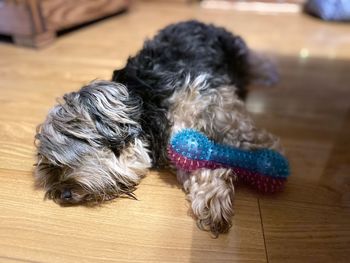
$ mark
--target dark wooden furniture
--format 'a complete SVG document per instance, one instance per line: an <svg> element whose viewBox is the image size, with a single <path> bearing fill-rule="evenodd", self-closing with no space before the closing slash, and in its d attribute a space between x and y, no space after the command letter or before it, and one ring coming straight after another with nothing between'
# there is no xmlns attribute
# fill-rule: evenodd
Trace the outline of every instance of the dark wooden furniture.
<svg viewBox="0 0 350 263"><path fill-rule="evenodd" d="M16 44L34 47L41 47L48 44L54 40L57 31L62 30L102 18L127 9L131 0L0 0L0 34L4 34L12 36Z"/></svg>

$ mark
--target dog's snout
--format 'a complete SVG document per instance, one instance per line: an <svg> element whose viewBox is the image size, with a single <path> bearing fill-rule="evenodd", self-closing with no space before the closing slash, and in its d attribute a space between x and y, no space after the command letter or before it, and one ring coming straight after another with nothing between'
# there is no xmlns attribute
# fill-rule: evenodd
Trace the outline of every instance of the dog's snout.
<svg viewBox="0 0 350 263"><path fill-rule="evenodd" d="M72 194L70 189L65 188L61 193L61 199L68 200L70 200L72 198Z"/></svg>

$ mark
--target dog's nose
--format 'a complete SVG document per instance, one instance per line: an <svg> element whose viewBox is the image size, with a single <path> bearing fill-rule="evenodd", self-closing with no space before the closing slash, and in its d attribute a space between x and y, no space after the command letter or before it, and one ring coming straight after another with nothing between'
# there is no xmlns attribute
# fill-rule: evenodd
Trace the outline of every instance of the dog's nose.
<svg viewBox="0 0 350 263"><path fill-rule="evenodd" d="M63 190L61 193L61 199L70 200L72 198L72 194L70 190L71 189L66 189L68 188L64 189Z"/></svg>

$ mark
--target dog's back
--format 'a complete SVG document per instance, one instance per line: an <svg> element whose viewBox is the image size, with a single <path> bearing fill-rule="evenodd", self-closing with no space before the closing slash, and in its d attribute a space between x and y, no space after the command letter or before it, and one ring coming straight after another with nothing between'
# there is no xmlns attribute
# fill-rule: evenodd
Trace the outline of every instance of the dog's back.
<svg viewBox="0 0 350 263"><path fill-rule="evenodd" d="M125 68L114 71L113 80L124 84L142 97L147 93L152 94L152 97L157 94L157 98L161 97L168 98L176 88L181 87L186 78L190 75L193 80L199 75L206 73L209 75L210 87L215 87L223 85L236 85L238 96L243 97L246 92L246 87L250 79L249 58L249 50L243 40L238 36L234 35L223 28L205 24L197 21L188 21L171 25L163 29L151 40L146 41L141 51L135 56L129 58Z"/></svg>

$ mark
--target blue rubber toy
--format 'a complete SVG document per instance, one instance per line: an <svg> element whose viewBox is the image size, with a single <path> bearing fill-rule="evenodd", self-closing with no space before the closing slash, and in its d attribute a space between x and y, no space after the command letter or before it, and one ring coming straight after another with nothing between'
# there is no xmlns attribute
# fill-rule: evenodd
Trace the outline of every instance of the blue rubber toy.
<svg viewBox="0 0 350 263"><path fill-rule="evenodd" d="M170 150L175 153L189 160L194 160L198 163L203 161L217 164L229 167L234 167L254 172L264 176L268 176L280 178L284 178L288 177L290 173L288 160L278 152L269 149L249 150L245 150L221 144L217 144L210 140L203 134L193 129L183 129L172 137L170 145Z"/></svg>

